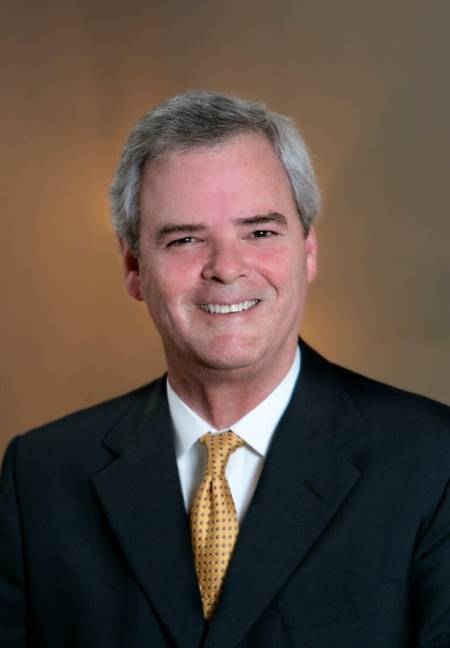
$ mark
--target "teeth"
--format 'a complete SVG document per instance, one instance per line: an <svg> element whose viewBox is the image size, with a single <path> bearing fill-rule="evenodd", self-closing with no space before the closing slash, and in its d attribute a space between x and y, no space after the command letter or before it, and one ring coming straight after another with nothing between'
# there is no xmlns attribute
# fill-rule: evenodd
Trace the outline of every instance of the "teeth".
<svg viewBox="0 0 450 648"><path fill-rule="evenodd" d="M201 304L200 308L205 311L211 313L223 314L234 313L248 310L253 307L257 304L259 300L255 299L253 300L246 300L246 301L230 305L212 304Z"/></svg>

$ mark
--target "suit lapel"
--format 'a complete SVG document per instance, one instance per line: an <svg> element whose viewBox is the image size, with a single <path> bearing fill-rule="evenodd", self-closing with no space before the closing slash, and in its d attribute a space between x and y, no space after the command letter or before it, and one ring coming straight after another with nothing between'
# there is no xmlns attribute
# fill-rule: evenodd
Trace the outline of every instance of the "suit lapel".
<svg viewBox="0 0 450 648"><path fill-rule="evenodd" d="M296 568L311 550L359 478L359 471L343 458L338 448L341 444L359 433L362 428L362 422L344 392L330 364L305 346L302 350L302 370L294 395L278 427L251 506L243 523L227 576L217 613L211 622L205 642L205 648L233 648L253 624Z"/></svg>
<svg viewBox="0 0 450 648"><path fill-rule="evenodd" d="M188 523L182 499L173 445L173 437L163 381L152 386L150 398L145 392L110 433L104 444L119 456L92 480L96 491L113 530L146 596L168 629L177 646L188 648L199 645L204 629L201 607L193 563Z"/></svg>

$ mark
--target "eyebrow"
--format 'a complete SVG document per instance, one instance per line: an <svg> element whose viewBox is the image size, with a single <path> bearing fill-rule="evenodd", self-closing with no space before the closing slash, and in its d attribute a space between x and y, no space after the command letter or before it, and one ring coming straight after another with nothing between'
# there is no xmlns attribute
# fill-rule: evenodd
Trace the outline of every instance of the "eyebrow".
<svg viewBox="0 0 450 648"><path fill-rule="evenodd" d="M192 224L188 223L183 224L167 223L159 229L156 235L156 241L159 243L164 240L167 236L178 233L185 234L191 234L205 231L207 228L207 224L201 223ZM233 221L235 225L261 225L271 223L276 223L287 227L287 218L278 212L269 212L269 213L240 218L236 219Z"/></svg>
<svg viewBox="0 0 450 648"><path fill-rule="evenodd" d="M285 216L277 212L271 212L267 214L256 215L249 217L236 219L234 222L239 225L257 225L271 223L276 223L287 227L287 220Z"/></svg>

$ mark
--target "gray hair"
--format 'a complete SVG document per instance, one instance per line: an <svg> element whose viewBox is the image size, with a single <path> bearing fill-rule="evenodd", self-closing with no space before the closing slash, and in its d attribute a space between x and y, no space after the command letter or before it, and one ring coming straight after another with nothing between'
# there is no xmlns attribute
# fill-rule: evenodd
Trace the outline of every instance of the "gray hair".
<svg viewBox="0 0 450 648"><path fill-rule="evenodd" d="M112 224L137 257L139 242L139 194L144 170L156 159L166 158L175 153L191 148L216 144L234 135L244 132L260 133L266 137L286 170L293 192L295 203L306 235L320 208L320 195L314 172L306 146L294 123L287 117L267 110L264 104L244 100L238 97L204 91L190 91L167 100L151 110L133 127L125 144L110 191L112 210Z"/></svg>

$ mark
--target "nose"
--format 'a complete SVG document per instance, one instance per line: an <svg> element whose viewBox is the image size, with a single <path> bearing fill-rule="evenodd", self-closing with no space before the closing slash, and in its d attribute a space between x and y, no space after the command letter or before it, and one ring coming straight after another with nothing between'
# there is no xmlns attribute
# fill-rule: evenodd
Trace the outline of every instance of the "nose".
<svg viewBox="0 0 450 648"><path fill-rule="evenodd" d="M238 278L248 276L250 269L245 258L244 252L235 241L231 242L221 241L214 244L210 251L202 271L202 277L206 280L219 282L225 284L230 284L237 280Z"/></svg>

